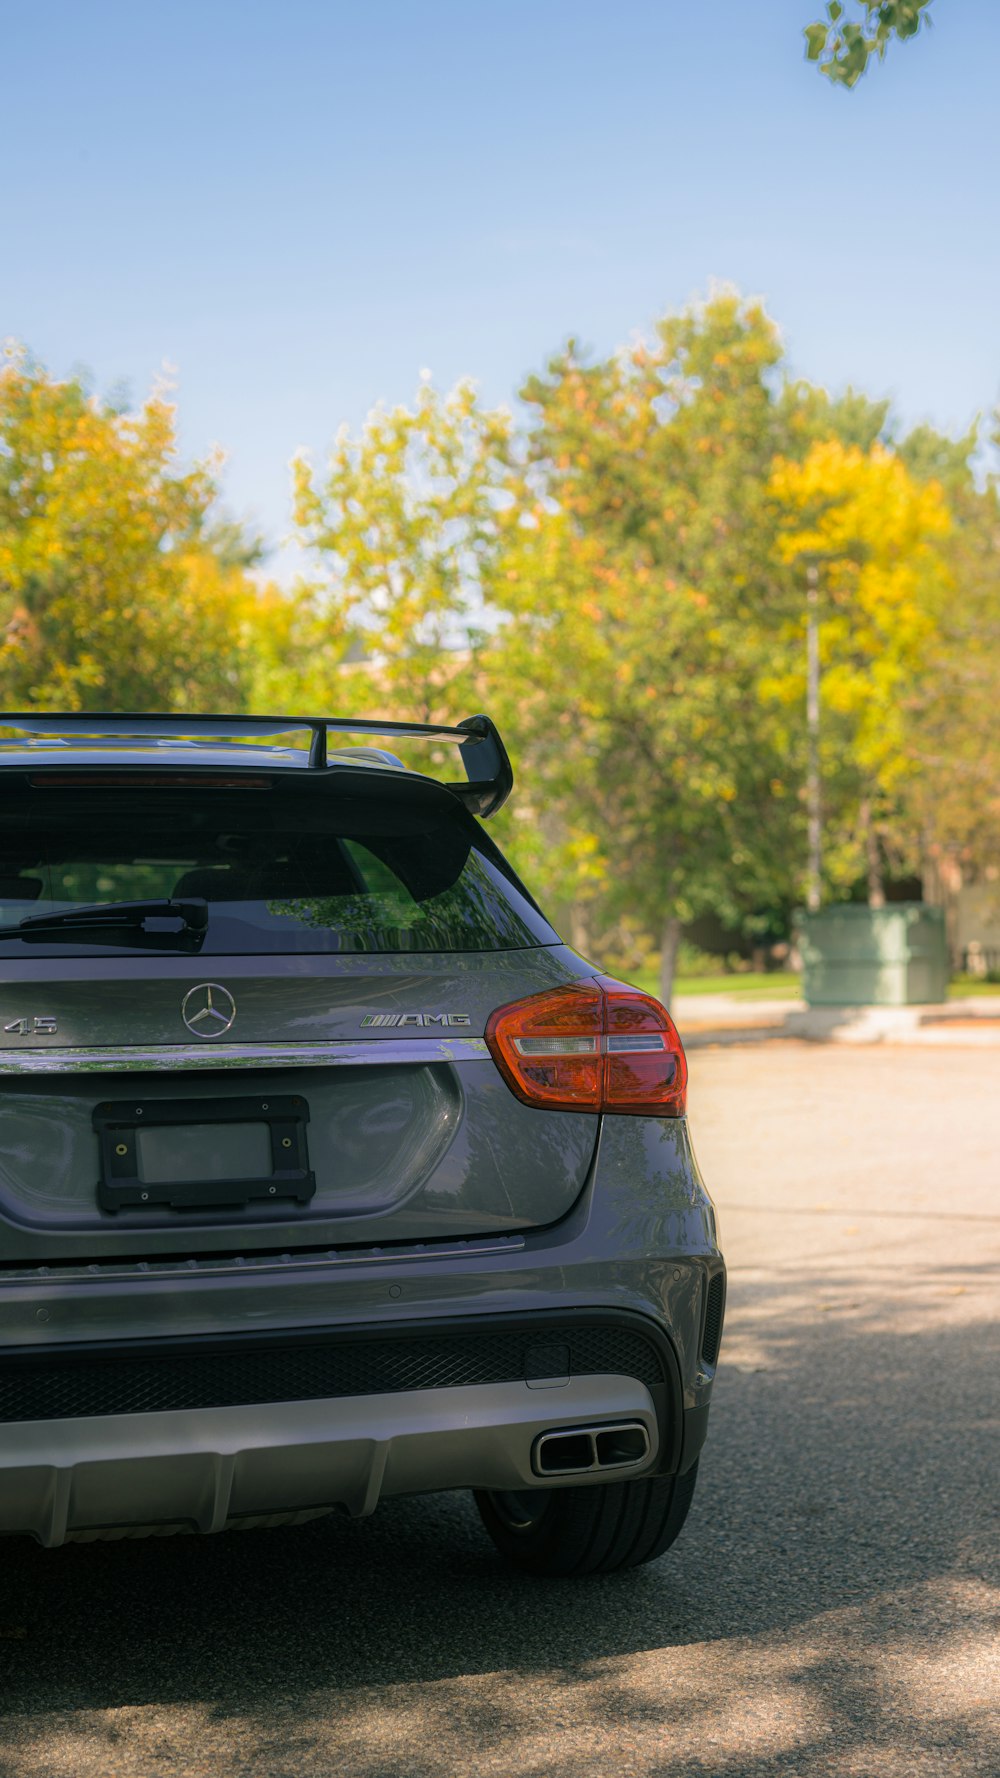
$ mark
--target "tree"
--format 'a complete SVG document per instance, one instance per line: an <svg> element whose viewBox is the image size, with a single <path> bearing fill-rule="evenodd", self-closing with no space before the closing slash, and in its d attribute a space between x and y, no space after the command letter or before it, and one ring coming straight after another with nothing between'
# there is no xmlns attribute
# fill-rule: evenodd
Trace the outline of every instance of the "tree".
<svg viewBox="0 0 1000 1778"><path fill-rule="evenodd" d="M780 348L774 328L760 308L723 293L700 308L663 319L652 344L593 364L582 362L573 344L522 392L535 414L492 594L506 616L487 659L494 681L508 687L509 721L531 764L534 808L566 900L599 907L604 919L627 913L660 939L662 996L669 1001L680 925L708 912L736 922L789 891L789 829L797 821L797 799L782 760L782 713L757 694L771 635L782 620L785 577L774 569L773 524L766 488L780 433L773 395Z"/></svg>
<svg viewBox="0 0 1000 1778"><path fill-rule="evenodd" d="M216 488L210 464L184 471L177 467L173 409L159 392L133 414L91 398L78 380L54 381L21 351L9 352L0 374L0 687L7 707L122 710L240 707L249 682L248 648L258 617L256 588L234 556L231 528L224 549L215 549L211 534Z"/></svg>
<svg viewBox="0 0 1000 1778"><path fill-rule="evenodd" d="M916 36L924 22L930 25L929 0L859 0L862 10L861 19L848 19L842 0L828 0L825 20L819 20L805 28L807 60L819 63L820 71L835 83L852 89L866 71L872 58L884 59L892 39L904 41Z"/></svg>
<svg viewBox="0 0 1000 1778"><path fill-rule="evenodd" d="M327 623L337 640L333 654L321 647L341 707L379 706L388 714L427 722L469 715L475 658L485 618L481 587L484 561L496 547L510 423L507 414L482 410L468 381L443 397L424 379L413 408L374 409L356 440L345 429L338 435L324 475L318 478L304 457L295 463L295 516L301 539L322 567L323 578L310 593L318 642ZM339 671L345 637L352 636L354 664L349 673Z"/></svg>
<svg viewBox="0 0 1000 1778"><path fill-rule="evenodd" d="M779 418L787 433L784 449L786 454L801 458L814 443L834 439L847 447L856 447L866 453L877 441L890 446L893 441L894 431L888 398L876 401L849 386L843 394L833 398L825 389L801 380L792 380L784 385L778 401Z"/></svg>
<svg viewBox="0 0 1000 1778"><path fill-rule="evenodd" d="M871 905L882 905L886 857L900 870L919 866L912 823L907 819L906 788L913 769L909 713L913 690L928 670L950 581L941 549L950 521L942 490L936 482L918 483L897 454L876 443L867 451L831 440L815 443L803 461L777 460L769 486L781 514L780 552L801 589L810 563L817 571L821 594L820 652L823 671L822 761L826 877L834 889L845 893L860 874L867 874ZM778 670L764 680L762 690L790 708L801 708L805 694L805 599L801 597L801 615L786 634Z"/></svg>
<svg viewBox="0 0 1000 1778"><path fill-rule="evenodd" d="M1000 490L995 474L978 483L971 464L980 444L978 426L956 441L922 425L901 442L900 453L916 479L937 479L947 491L952 527L943 547L949 574L949 595L941 604L927 671L912 689L909 701L909 728L912 759L908 798L911 819L930 861L952 854L973 874L995 873L1000 861L1000 653Z"/></svg>

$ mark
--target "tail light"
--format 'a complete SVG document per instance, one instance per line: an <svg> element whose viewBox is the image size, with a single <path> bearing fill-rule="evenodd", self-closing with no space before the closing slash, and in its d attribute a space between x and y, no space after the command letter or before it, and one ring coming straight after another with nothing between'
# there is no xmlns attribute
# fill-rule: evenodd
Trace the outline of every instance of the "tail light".
<svg viewBox="0 0 1000 1778"><path fill-rule="evenodd" d="M604 976L543 992L494 1010L486 1027L486 1044L509 1087L522 1102L542 1108L681 1117L685 1112L687 1067L680 1038L666 1010L655 998Z"/></svg>

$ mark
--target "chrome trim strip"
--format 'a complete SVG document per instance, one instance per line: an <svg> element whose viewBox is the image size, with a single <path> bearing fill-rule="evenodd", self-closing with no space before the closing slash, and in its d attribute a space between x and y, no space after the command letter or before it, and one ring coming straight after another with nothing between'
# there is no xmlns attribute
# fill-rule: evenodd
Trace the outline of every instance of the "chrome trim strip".
<svg viewBox="0 0 1000 1778"><path fill-rule="evenodd" d="M450 1242L416 1241L382 1248L294 1249L282 1254L249 1251L232 1257L126 1259L69 1265L48 1263L0 1269L0 1297L9 1286L52 1287L61 1288L66 1284L92 1287L158 1280L229 1277L235 1275L243 1278L294 1272L324 1272L332 1268L380 1267L402 1262L413 1268L427 1262L468 1262L526 1250L525 1236L500 1234L495 1237L471 1237Z"/></svg>
<svg viewBox="0 0 1000 1778"><path fill-rule="evenodd" d="M0 1049L0 1075L54 1073L184 1071L286 1067L298 1068L489 1060L491 1054L482 1038L437 1037L334 1041L323 1043L225 1043L208 1041L195 1045L130 1046L78 1048L39 1047L25 1050Z"/></svg>

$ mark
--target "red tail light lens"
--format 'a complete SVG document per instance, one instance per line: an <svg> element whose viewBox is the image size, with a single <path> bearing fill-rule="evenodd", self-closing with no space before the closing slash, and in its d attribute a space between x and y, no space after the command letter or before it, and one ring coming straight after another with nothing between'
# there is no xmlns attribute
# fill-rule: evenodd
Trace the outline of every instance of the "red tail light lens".
<svg viewBox="0 0 1000 1778"><path fill-rule="evenodd" d="M545 1108L679 1117L685 1114L687 1066L679 1036L665 1008L651 996L604 976L528 997L495 1010L488 1021L485 1039L501 1073L515 1095L529 1105Z"/></svg>
<svg viewBox="0 0 1000 1778"><path fill-rule="evenodd" d="M602 1041L604 996L594 980L544 992L495 1010L487 1024L486 1041L510 1089L529 1104L557 1109L597 1110L602 1093L603 1069Z"/></svg>

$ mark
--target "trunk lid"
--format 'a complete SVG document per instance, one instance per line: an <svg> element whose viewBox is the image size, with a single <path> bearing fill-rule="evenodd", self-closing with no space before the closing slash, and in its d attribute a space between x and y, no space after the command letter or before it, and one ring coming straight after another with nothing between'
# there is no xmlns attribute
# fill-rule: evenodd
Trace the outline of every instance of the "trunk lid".
<svg viewBox="0 0 1000 1778"><path fill-rule="evenodd" d="M521 950L469 955L221 957L49 957L0 963L0 1264L371 1244L472 1237L550 1224L568 1211L584 1185L596 1142L596 1120L587 1114L547 1113L521 1105L504 1085L482 1040L488 1015L499 1005L573 978L581 964L560 946L538 946ZM158 1193L164 1181L220 1180L229 1165L256 1178L264 1168L259 1156L273 1101L304 1100L306 1150L315 1188L304 1203L279 1194L213 1205L210 1189L180 1209ZM120 1111L122 1143L144 1126L152 1203L104 1208L98 1186L108 1168L94 1112L110 1103ZM220 1150L217 1118L235 1101L242 1114ZM214 989L212 1035L202 1036L208 989Z"/></svg>

